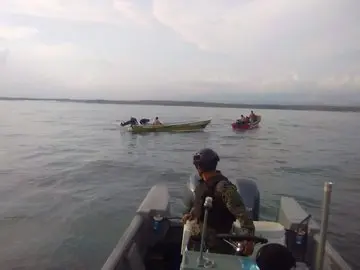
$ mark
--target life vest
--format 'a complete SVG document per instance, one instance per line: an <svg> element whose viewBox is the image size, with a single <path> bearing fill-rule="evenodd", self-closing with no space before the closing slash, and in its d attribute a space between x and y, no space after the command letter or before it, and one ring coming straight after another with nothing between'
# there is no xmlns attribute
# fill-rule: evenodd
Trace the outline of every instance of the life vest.
<svg viewBox="0 0 360 270"><path fill-rule="evenodd" d="M222 195L216 192L216 187L219 182L225 181L229 184L233 185L226 177L219 173L218 175L214 176L207 180L207 182L200 180L200 184L196 187L195 191L194 210L193 212L195 217L201 222L203 222L205 210L204 206L205 198L208 197L213 197L212 208L209 209L208 216L208 220L207 225L213 229L218 233L229 233L235 220L235 218L231 212L228 209L224 202L223 203Z"/></svg>

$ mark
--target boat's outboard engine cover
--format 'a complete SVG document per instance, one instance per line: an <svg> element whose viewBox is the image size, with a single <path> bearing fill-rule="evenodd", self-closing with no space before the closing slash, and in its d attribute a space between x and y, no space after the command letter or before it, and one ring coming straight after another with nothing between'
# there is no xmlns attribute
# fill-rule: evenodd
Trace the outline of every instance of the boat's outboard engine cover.
<svg viewBox="0 0 360 270"><path fill-rule="evenodd" d="M241 196L246 207L249 213L253 220L258 221L259 219L260 195L259 191L255 182L251 180L246 180L240 179L242 180L236 180L235 182L238 192ZM190 176L189 181L186 186L184 194L183 201L185 207L184 212L188 212L192 208L194 201L195 193L195 188L199 183L200 177L196 172Z"/></svg>
<svg viewBox="0 0 360 270"><path fill-rule="evenodd" d="M122 121L121 123L121 127L122 125L123 127L128 125L132 122L130 120L128 121L124 121L126 122Z"/></svg>
<svg viewBox="0 0 360 270"><path fill-rule="evenodd" d="M131 125L137 125L138 123L137 119L133 117L131 117L130 120L129 120L125 122L121 122L121 126L126 126L130 124Z"/></svg>
<svg viewBox="0 0 360 270"><path fill-rule="evenodd" d="M248 212L254 221L258 221L259 220L260 202L260 193L257 186L255 182L251 180L240 179L235 181L235 184L239 193L241 196Z"/></svg>
<svg viewBox="0 0 360 270"><path fill-rule="evenodd" d="M184 212L185 213L189 212L193 205L195 197L195 189L198 184L199 184L200 176L196 173L195 173L191 175L187 184L186 185L183 198L183 203L185 207Z"/></svg>

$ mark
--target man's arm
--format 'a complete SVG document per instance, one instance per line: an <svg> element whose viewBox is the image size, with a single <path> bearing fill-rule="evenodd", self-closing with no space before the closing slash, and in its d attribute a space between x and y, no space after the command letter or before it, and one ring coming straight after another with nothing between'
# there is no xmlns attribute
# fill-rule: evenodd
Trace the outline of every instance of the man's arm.
<svg viewBox="0 0 360 270"><path fill-rule="evenodd" d="M230 183L224 182L219 183L216 188L217 192L221 194L223 201L229 210L235 217L239 221L242 228L247 229L250 235L254 235L255 229L254 224L247 211L243 201L235 186Z"/></svg>

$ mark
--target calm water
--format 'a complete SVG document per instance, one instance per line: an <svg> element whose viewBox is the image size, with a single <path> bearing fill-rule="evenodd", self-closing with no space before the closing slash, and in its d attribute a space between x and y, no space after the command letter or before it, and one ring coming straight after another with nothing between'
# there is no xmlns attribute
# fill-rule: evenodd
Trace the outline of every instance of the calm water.
<svg viewBox="0 0 360 270"><path fill-rule="evenodd" d="M212 147L221 154L220 169L230 178L251 178L256 180L262 195L262 216L269 219L274 218L280 195L284 194L296 197L309 212L318 218L324 180L335 181L330 229L330 240L340 252L355 268L360 269L356 258L360 243L359 214L357 207L360 203L358 194L360 190L359 179L360 145L358 137L360 133L359 113L308 112L257 110L264 118L260 129L241 134L234 133L229 127L233 118L248 111L235 109L133 106L24 101L2 101L0 108L0 269L99 269L113 248L133 216L133 212L151 186L159 182L166 182L170 187L174 203L174 211L179 211L182 188L192 170L191 158L193 153L204 146ZM212 117L212 123L205 132L186 134L167 134L133 135L119 130L115 123L117 119L126 119L131 115L142 117L158 116L164 120L201 119Z"/></svg>

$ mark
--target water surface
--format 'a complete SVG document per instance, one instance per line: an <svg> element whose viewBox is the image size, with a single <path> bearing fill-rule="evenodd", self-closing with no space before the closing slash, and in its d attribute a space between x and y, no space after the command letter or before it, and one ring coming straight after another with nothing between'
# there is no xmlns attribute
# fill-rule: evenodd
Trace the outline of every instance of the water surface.
<svg viewBox="0 0 360 270"><path fill-rule="evenodd" d="M334 181L332 212L330 220L330 240L348 262L356 268L360 268L356 258L360 242L360 232L358 226L360 215L356 208L359 204L359 179L360 145L358 137L360 130L359 114L353 113L256 110L263 118L261 128L243 133L235 133L229 128L233 118L249 112L239 109L88 104L35 101L0 101L0 269L99 269L110 253L133 216L134 211L152 185L163 181L169 185L174 205L174 212L179 213L183 187L193 170L191 160L193 153L203 147L212 147L221 155L220 168L229 179L248 178L256 180L261 192L261 216L267 219L274 219L281 195L294 196L317 220L320 216L323 182ZM115 124L117 119L124 120L132 115L139 118L159 116L160 120L177 121L185 119L199 119L212 118L212 123L205 131L200 133L135 135L122 131Z"/></svg>

